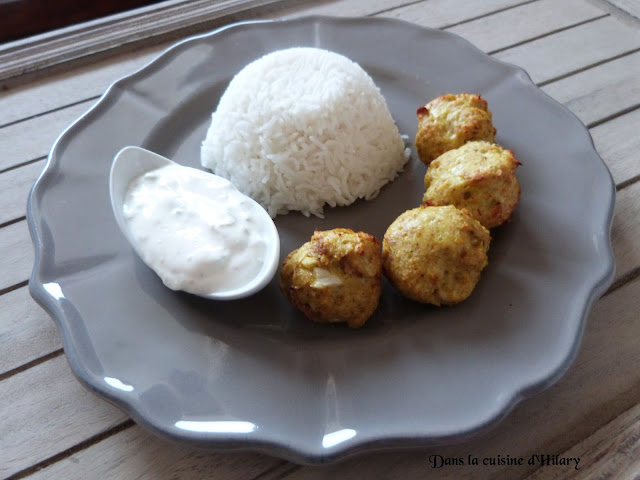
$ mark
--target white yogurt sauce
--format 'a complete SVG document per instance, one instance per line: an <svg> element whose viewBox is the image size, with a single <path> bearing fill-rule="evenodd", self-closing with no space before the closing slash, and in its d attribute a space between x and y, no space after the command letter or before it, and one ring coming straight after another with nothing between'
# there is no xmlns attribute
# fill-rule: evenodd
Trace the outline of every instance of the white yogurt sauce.
<svg viewBox="0 0 640 480"><path fill-rule="evenodd" d="M256 277L262 268L267 250L268 232L264 221L260 221L261 207L239 192L233 184L225 179L196 169L175 165L170 165L148 172L133 180L127 190L123 211L135 249L146 264L159 275L167 287L200 295L232 290L244 286Z"/></svg>

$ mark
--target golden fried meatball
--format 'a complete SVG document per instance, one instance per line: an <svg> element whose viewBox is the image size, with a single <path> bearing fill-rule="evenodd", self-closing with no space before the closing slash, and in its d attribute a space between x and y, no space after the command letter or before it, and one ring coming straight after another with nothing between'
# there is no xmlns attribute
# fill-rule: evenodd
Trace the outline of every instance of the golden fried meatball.
<svg viewBox="0 0 640 480"><path fill-rule="evenodd" d="M426 191L423 197L423 202L428 205L453 205L459 208L466 208L485 228L492 228L500 225L507 221L518 204L521 190L515 172L519 164L511 151L487 142L469 142L461 147L444 153L430 164L424 179Z"/></svg>
<svg viewBox="0 0 640 480"><path fill-rule="evenodd" d="M290 253L284 261L280 277L280 288L287 299L310 319L319 323L336 322L346 322L350 328L360 328L376 310L381 294L381 279L382 275L380 243L374 236L361 232L340 228L326 231L316 231L310 241Z"/></svg>
<svg viewBox="0 0 640 480"><path fill-rule="evenodd" d="M434 159L449 150L457 148L469 141L478 140L493 142L496 132L492 122L492 115L485 100L480 95L474 94L461 93L461 94L447 94L436 98L417 110L418 128L415 143L420 160L427 165Z"/></svg>
<svg viewBox="0 0 640 480"><path fill-rule="evenodd" d="M491 238L489 232L465 210L460 210L453 206L439 206L433 207L423 206L404 212L390 225L384 236L382 251L384 273L401 294L411 299L439 306L456 304L468 298L477 284L482 271L488 264L487 254Z"/></svg>

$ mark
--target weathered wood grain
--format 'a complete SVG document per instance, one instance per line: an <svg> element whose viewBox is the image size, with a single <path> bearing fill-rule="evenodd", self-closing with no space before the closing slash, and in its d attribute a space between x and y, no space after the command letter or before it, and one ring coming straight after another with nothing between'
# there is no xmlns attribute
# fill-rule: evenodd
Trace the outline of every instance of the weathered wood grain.
<svg viewBox="0 0 640 480"><path fill-rule="evenodd" d="M167 0L117 14L109 15L15 41L0 44L0 78L3 86L17 82L27 76L41 76L53 70L58 71L70 65L77 65L88 57L114 55L124 52L133 45L151 45L219 27L232 20L244 20L271 10L270 5L284 0L218 0L214 2L207 0Z"/></svg>
<svg viewBox="0 0 640 480"><path fill-rule="evenodd" d="M31 119L27 121L14 124L4 128L0 128L0 151L4 152L0 157L0 170L45 156L48 154L55 141L64 130L74 122L96 102L91 100L82 103Z"/></svg>
<svg viewBox="0 0 640 480"><path fill-rule="evenodd" d="M637 19L640 19L640 4L635 0L604 0Z"/></svg>
<svg viewBox="0 0 640 480"><path fill-rule="evenodd" d="M54 321L33 301L26 286L0 296L0 357L0 376L23 365L56 351L62 347L60 335Z"/></svg>
<svg viewBox="0 0 640 480"><path fill-rule="evenodd" d="M640 237L640 182L637 182L632 185L618 192L614 213L614 219L611 231L611 237L616 263L616 278L620 278L630 273L640 265L640 243L638 240Z"/></svg>
<svg viewBox="0 0 640 480"><path fill-rule="evenodd" d="M638 133L640 129L640 108L591 129L590 132L597 150L607 164L617 185L622 185L637 178L640 174L640 137Z"/></svg>
<svg viewBox="0 0 640 480"><path fill-rule="evenodd" d="M525 0L488 0L480 2L472 0L426 0L419 2L412 3L406 6L393 9L382 13L380 16L403 19L419 25L435 28L442 28L453 25L495 12L529 3Z"/></svg>
<svg viewBox="0 0 640 480"><path fill-rule="evenodd" d="M495 58L520 66L525 69L536 83L546 82L606 60L614 56L640 48L640 30L632 28L612 17L607 17L524 44L495 54Z"/></svg>
<svg viewBox="0 0 640 480"><path fill-rule="evenodd" d="M81 441L115 426L126 420L127 416L115 407L91 393L81 385L72 374L64 356L60 356L10 377L0 382L0 403L3 407L0 411L0 450L3 460L0 464L0 477L4 478L67 449Z"/></svg>
<svg viewBox="0 0 640 480"><path fill-rule="evenodd" d="M2 209L0 209L0 224L25 216L28 195L32 185L39 175L44 166L44 159L25 166L11 170L0 175L0 205L2 205Z"/></svg>
<svg viewBox="0 0 640 480"><path fill-rule="evenodd" d="M364 2L360 0L336 0L330 1L324 0L320 0L306 5L302 4L294 5L284 7L270 14L265 15L265 18L292 18L310 15L325 15L345 17L374 15L379 12L403 6L412 3L412 0L371 0Z"/></svg>
<svg viewBox="0 0 640 480"><path fill-rule="evenodd" d="M77 69L41 79L36 82L14 87L0 93L0 126L23 120L82 101L101 95L112 82L135 71L150 61L169 45L164 44L126 54L115 59L104 60L97 63L92 63Z"/></svg>
<svg viewBox="0 0 640 480"><path fill-rule="evenodd" d="M550 467L541 467L525 480L560 480L565 479L578 480L597 479L602 480L637 479L640 472L640 403L626 411L579 443L561 454L561 457L566 458L576 457L591 460L578 470L555 469Z"/></svg>
<svg viewBox="0 0 640 480"><path fill-rule="evenodd" d="M589 125L616 114L634 106L640 106L640 51L602 64L558 81L544 86L542 90L572 110L585 124Z"/></svg>
<svg viewBox="0 0 640 480"><path fill-rule="evenodd" d="M218 453L206 451L199 451L162 440L148 433L138 426L134 426L35 473L27 478L31 480L59 478L70 479L78 479L99 478L105 480L116 480L136 478L175 479L181 478L188 479L205 478L210 479L241 480L257 478L260 474L284 463L273 457L249 453Z"/></svg>
<svg viewBox="0 0 640 480"><path fill-rule="evenodd" d="M501 49L548 34L553 31L561 29L606 15L604 11L581 0L567 0L560 2L553 0L542 0L504 11L453 27L447 30L462 36L485 52L491 52Z"/></svg>
<svg viewBox="0 0 640 480"><path fill-rule="evenodd" d="M30 238L26 221L25 220L0 228L0 264L0 291L24 281L27 280L31 272L34 258L33 247ZM0 309L0 314L4 313Z"/></svg>

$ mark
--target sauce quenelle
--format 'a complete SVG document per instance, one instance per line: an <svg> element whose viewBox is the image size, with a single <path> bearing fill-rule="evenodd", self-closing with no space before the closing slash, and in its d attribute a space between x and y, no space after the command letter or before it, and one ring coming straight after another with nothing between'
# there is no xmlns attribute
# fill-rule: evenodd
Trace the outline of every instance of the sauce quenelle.
<svg viewBox="0 0 640 480"><path fill-rule="evenodd" d="M127 190L123 211L135 249L146 264L158 274L166 286L172 289L202 295L239 288L247 284L259 274L265 261L268 237L267 225L261 219L261 207L237 190L235 186L226 179L192 168L175 165L169 165L146 173L133 180Z"/></svg>

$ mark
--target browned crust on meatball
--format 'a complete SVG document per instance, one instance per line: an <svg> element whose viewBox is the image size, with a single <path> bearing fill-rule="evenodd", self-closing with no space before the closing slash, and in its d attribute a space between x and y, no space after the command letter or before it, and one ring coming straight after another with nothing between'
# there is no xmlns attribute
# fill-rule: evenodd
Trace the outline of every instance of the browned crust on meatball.
<svg viewBox="0 0 640 480"><path fill-rule="evenodd" d="M419 158L426 165L446 151L457 148L467 142L475 140L494 141L496 130L492 123L492 114L486 101L478 94L459 93L461 94L446 94L432 100L424 106L417 109L418 128L415 143Z"/></svg>
<svg viewBox="0 0 640 480"><path fill-rule="evenodd" d="M430 206L443 205L451 205L466 209L487 228L493 228L501 225L508 221L519 202L521 190L516 175L516 169L520 164L512 152L492 143L474 141L447 152L431 162L424 179L426 189L422 202Z"/></svg>
<svg viewBox="0 0 640 480"><path fill-rule="evenodd" d="M356 328L362 327L375 311L380 300L382 268L380 242L373 236L363 232L355 232L349 229L339 228L326 231L316 231L310 241L290 253L284 261L280 277L280 288L285 297L311 320L321 323L330 323L345 322L349 327Z"/></svg>
<svg viewBox="0 0 640 480"><path fill-rule="evenodd" d="M487 254L491 238L489 232L466 211L452 206L431 207L424 205L403 213L388 228L384 236L382 249L383 271L392 284L403 296L421 302L436 305L454 305L464 300L470 296L480 278L482 270L489 264Z"/></svg>

